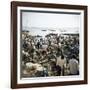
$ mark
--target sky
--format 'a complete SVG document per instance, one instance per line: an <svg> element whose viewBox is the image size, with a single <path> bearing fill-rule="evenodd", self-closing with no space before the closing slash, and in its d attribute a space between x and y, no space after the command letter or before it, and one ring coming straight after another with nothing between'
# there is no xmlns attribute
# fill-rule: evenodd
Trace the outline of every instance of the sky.
<svg viewBox="0 0 90 90"><path fill-rule="evenodd" d="M78 29L79 31L80 25L80 19L81 21L80 15L74 14L62 14L50 13L46 13L32 12L22 12L22 29L24 30L26 29L30 31L31 32L33 33L31 34L38 34L42 35L42 34L44 35L45 33L45 35L51 31L47 30L46 32L42 32L41 29L46 29L44 30L49 29L55 29L56 31L55 33L61 32L62 29L66 29L68 33L69 32L72 33L77 31ZM73 27L73 31L72 29Z"/></svg>

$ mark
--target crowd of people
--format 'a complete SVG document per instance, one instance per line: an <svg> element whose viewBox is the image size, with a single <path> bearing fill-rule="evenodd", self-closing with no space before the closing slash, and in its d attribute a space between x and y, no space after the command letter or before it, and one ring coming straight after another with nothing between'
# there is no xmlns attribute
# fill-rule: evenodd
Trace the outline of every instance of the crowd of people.
<svg viewBox="0 0 90 90"><path fill-rule="evenodd" d="M22 31L22 47L21 51L22 55L21 66L21 77L41 77L58 76L64 76L75 75L79 75L79 34L61 34L57 35L59 34L50 33L45 36L36 35L35 37L35 35L31 36L29 31Z"/></svg>

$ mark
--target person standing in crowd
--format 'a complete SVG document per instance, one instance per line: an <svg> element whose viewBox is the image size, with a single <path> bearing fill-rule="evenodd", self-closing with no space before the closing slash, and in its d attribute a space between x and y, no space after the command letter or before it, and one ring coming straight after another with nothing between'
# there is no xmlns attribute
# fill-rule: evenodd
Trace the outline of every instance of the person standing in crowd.
<svg viewBox="0 0 90 90"><path fill-rule="evenodd" d="M52 61L51 64L51 68L52 76L60 76L61 74L61 68L58 64L57 66L55 61Z"/></svg>
<svg viewBox="0 0 90 90"><path fill-rule="evenodd" d="M48 43L49 45L47 46L51 46L51 40L49 38Z"/></svg>
<svg viewBox="0 0 90 90"><path fill-rule="evenodd" d="M75 55L73 55L71 59L69 61L70 73L70 75L79 75L79 66L78 59L77 61Z"/></svg>
<svg viewBox="0 0 90 90"><path fill-rule="evenodd" d="M48 76L48 72L47 68L44 68L43 73L44 77Z"/></svg>
<svg viewBox="0 0 90 90"><path fill-rule="evenodd" d="M57 36L56 41L57 39L57 44L59 44L59 36Z"/></svg>
<svg viewBox="0 0 90 90"><path fill-rule="evenodd" d="M57 56L57 66L58 64L61 68L61 75L64 75L64 71L63 73L64 69L64 64L66 64L66 60L64 56L65 55L60 55L62 56Z"/></svg>
<svg viewBox="0 0 90 90"><path fill-rule="evenodd" d="M69 63L69 59L67 58L66 62L63 67L64 68L63 71L63 76L66 76L70 74L70 68Z"/></svg>
<svg viewBox="0 0 90 90"><path fill-rule="evenodd" d="M37 43L37 48L40 49L40 44L39 39Z"/></svg>

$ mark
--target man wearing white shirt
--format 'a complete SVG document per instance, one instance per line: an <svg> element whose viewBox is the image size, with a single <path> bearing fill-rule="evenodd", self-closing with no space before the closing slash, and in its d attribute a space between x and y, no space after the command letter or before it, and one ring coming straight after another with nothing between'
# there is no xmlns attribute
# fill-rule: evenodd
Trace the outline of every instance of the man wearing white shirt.
<svg viewBox="0 0 90 90"><path fill-rule="evenodd" d="M72 59L69 60L70 71L70 75L78 75L79 73L79 64L77 60L75 58L75 54L74 56L73 54Z"/></svg>
<svg viewBox="0 0 90 90"><path fill-rule="evenodd" d="M57 59L57 66L58 64L61 68L61 75L64 75L64 64L66 64L66 60L64 56L65 55L60 55L62 56L58 56Z"/></svg>

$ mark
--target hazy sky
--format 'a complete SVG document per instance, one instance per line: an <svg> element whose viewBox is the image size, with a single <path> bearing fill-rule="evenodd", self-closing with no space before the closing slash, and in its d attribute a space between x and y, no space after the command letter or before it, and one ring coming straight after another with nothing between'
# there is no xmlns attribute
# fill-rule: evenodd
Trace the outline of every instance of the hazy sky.
<svg viewBox="0 0 90 90"><path fill-rule="evenodd" d="M23 27L54 27L58 28L67 27L80 27L80 15L65 14L57 14L53 13L55 14L49 13L42 13L28 12L23 12L22 17L23 23Z"/></svg>
<svg viewBox="0 0 90 90"><path fill-rule="evenodd" d="M47 28L45 27L50 28L67 28L65 27L74 28L80 28L80 15L72 14L57 14L53 13L55 14L49 13L44 13L30 12L23 12L22 15L22 26L24 30L25 26L26 28L37 27ZM34 29L33 28L31 32L34 34L42 34L43 32L38 29L39 30ZM70 33L72 30L70 32L70 28L69 31ZM48 33L47 31L46 33ZM45 35L45 32L44 33Z"/></svg>

